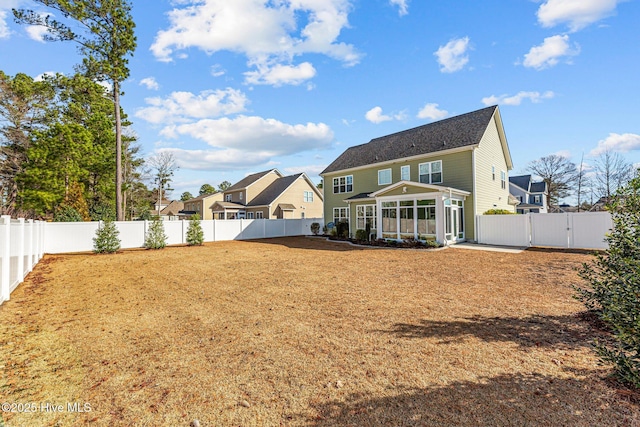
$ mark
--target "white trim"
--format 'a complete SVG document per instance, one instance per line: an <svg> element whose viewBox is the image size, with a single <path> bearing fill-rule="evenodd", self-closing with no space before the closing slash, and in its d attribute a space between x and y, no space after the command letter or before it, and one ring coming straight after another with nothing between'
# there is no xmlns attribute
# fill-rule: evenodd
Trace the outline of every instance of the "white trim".
<svg viewBox="0 0 640 427"><path fill-rule="evenodd" d="M393 183L392 172L392 168L384 168L386 169L381 169L377 171L378 175L378 184L379 186L384 185L389 185ZM389 181L387 182L381 182L380 177L381 172L385 172L388 171L389 173Z"/></svg>
<svg viewBox="0 0 640 427"><path fill-rule="evenodd" d="M400 181L396 183L379 190L370 194L369 197L374 198L379 198L381 194L383 194L387 192L403 186L410 186L427 189L433 190L437 192L451 192L461 196L469 196L471 193L463 190L431 184L426 184L418 182L408 181ZM391 197L397 197L396 195Z"/></svg>
<svg viewBox="0 0 640 427"><path fill-rule="evenodd" d="M477 205L478 201L477 200L477 178L476 155L476 150L472 150L472 181L473 203L474 229L474 240L478 242L478 227L479 221L477 217L477 209L478 211ZM465 231L465 238L467 235Z"/></svg>
<svg viewBox="0 0 640 427"><path fill-rule="evenodd" d="M401 180L410 181L411 179L411 165L407 164L408 165L401 165L400 168L400 176ZM408 175L409 175L407 179L403 179L403 169L404 169L407 168L408 170Z"/></svg>
<svg viewBox="0 0 640 427"><path fill-rule="evenodd" d="M375 163L344 169L319 174L323 178L328 175L342 175L346 173L349 174L356 171L400 163L411 162L415 160L425 159L426 161L430 158L452 154L455 154L461 152L473 150L479 146L479 144L468 145L468 146L439 151L431 153L425 153L413 156L394 159L382 162Z"/></svg>

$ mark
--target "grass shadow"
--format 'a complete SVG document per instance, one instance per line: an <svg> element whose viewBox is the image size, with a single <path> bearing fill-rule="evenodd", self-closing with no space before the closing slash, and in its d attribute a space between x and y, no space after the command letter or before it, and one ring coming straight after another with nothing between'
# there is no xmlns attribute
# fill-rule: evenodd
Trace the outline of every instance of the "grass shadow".
<svg viewBox="0 0 640 427"><path fill-rule="evenodd" d="M389 396L372 398L362 394L352 394L311 405L316 417L299 416L298 423L308 426L491 426L555 426L636 425L640 420L640 408L635 400L629 399L613 399L611 391L604 382L597 380L595 371L573 372L574 378L563 378L534 374L504 374L489 378L481 378L474 382L462 381L443 386L402 390L389 390Z"/></svg>
<svg viewBox="0 0 640 427"><path fill-rule="evenodd" d="M546 316L537 315L522 317L493 317L473 316L453 321L421 320L418 324L402 323L397 323L390 330L378 331L395 335L402 338L440 338L443 344L461 340L470 335L487 342L513 342L522 347L555 347L570 348L589 347L594 336L606 333L597 328L594 322L586 321L583 313L576 315Z"/></svg>

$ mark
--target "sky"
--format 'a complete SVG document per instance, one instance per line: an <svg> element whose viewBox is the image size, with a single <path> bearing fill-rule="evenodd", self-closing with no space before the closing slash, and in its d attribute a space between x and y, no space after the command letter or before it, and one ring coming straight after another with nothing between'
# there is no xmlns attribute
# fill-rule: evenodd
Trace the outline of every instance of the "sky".
<svg viewBox="0 0 640 427"><path fill-rule="evenodd" d="M174 176L172 198L178 198L186 190L197 196L201 184L234 183L250 173L276 168L285 174L304 172L315 182L320 182L319 173L348 147L365 143L372 139L492 105L499 105L514 167L510 175L526 174L529 162L554 153L590 167L605 149L621 153L629 162L640 164L640 33L636 27L640 16L640 2L633 0L454 0L443 2L406 0L157 0L133 2L132 16L136 24L137 48L129 62L130 76L123 84L122 105L146 157L162 151L172 152L179 166ZM29 0L0 0L0 69L11 76L21 72L36 77L49 73L71 73L82 58L73 42L44 42L42 28L15 25L11 8L29 8L45 14L54 12Z"/></svg>

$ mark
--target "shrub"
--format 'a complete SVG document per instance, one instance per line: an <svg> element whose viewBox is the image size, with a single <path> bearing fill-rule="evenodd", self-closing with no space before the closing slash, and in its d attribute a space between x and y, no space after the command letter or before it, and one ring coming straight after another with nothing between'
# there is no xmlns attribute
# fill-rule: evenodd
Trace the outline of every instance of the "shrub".
<svg viewBox="0 0 640 427"><path fill-rule="evenodd" d="M326 235L328 230L326 225L325 224L322 228L323 234Z"/></svg>
<svg viewBox="0 0 640 427"><path fill-rule="evenodd" d="M144 247L148 249L161 249L165 247L166 243L167 237L164 231L163 220L153 220L145 237Z"/></svg>
<svg viewBox="0 0 640 427"><path fill-rule="evenodd" d="M615 374L622 382L640 389L640 209L640 178L636 177L616 193L607 208L612 214L614 229L605 237L610 247L603 253L597 254L590 264L585 263L578 274L589 284L588 288L576 287L578 299L582 301L589 310L596 313L612 333L614 339L610 342L595 342L595 348L602 362L613 365Z"/></svg>
<svg viewBox="0 0 640 427"><path fill-rule="evenodd" d="M116 213L113 207L106 203L98 203L91 207L90 212L90 216L92 221L116 221Z"/></svg>
<svg viewBox="0 0 640 427"><path fill-rule="evenodd" d="M484 211L484 215L504 215L515 214L515 212L503 209L491 209L485 212Z"/></svg>
<svg viewBox="0 0 640 427"><path fill-rule="evenodd" d="M357 229L355 235L355 239L359 241L367 241L368 239L368 235L366 230L362 229Z"/></svg>
<svg viewBox="0 0 640 427"><path fill-rule="evenodd" d="M58 209L57 209L54 215L54 222L82 222L83 220L82 216L77 210L72 207L68 205L63 205Z"/></svg>
<svg viewBox="0 0 640 427"><path fill-rule="evenodd" d="M96 230L96 236L93 240L94 244L94 253L113 253L120 249L119 231L117 229L115 225L112 221L105 221L103 225Z"/></svg>
<svg viewBox="0 0 640 427"><path fill-rule="evenodd" d="M344 221L341 221L336 224L336 233L337 237L342 238L348 238L349 236L349 226L348 222Z"/></svg>
<svg viewBox="0 0 640 427"><path fill-rule="evenodd" d="M202 245L204 241L204 234L202 229L199 215L197 214L190 217L189 225L187 230L186 239L187 243L191 246L196 245Z"/></svg>
<svg viewBox="0 0 640 427"><path fill-rule="evenodd" d="M310 227L311 232L315 235L318 235L320 230L320 224L316 222L315 222L311 224Z"/></svg>

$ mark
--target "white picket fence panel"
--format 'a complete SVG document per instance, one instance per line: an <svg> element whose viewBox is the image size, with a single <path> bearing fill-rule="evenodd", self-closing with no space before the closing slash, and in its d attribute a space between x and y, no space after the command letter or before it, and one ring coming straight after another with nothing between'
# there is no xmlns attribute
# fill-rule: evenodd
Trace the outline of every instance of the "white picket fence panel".
<svg viewBox="0 0 640 427"><path fill-rule="evenodd" d="M91 222L50 223L20 219L13 220L8 216L1 216L0 221L0 304L4 301L9 300L11 292L20 284L42 257L44 253L56 254L92 251L94 238L101 222ZM201 221L205 242L236 240L244 240L312 234L309 228L313 222L323 223L323 218L309 218L303 219L270 220L264 219L254 220L205 220ZM122 249L140 248L144 246L145 237L151 223L147 221L114 222L118 230ZM186 243L186 236L189 220L179 221L162 221L169 245Z"/></svg>
<svg viewBox="0 0 640 427"><path fill-rule="evenodd" d="M545 214L533 213L521 215L477 215L478 237L478 243L484 244L525 247L534 246L579 249L607 249L608 245L604 237L613 227L611 215L607 212L583 213L557 213Z"/></svg>
<svg viewBox="0 0 640 427"><path fill-rule="evenodd" d="M44 222L20 219L13 220L8 216L1 216L0 221L0 303L10 299L10 294L24 279L43 256L44 242Z"/></svg>

